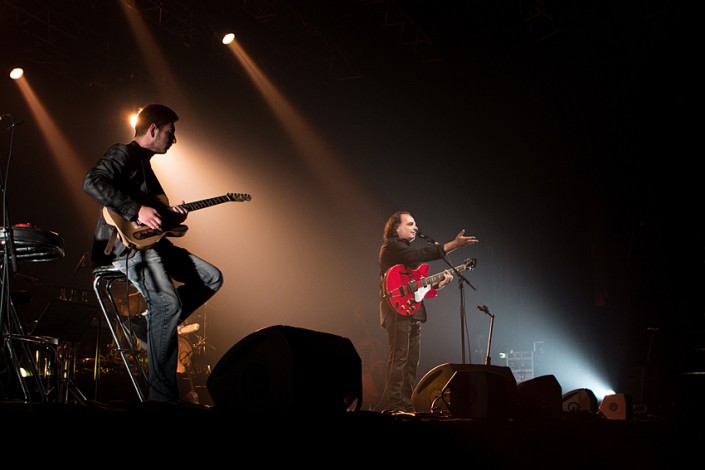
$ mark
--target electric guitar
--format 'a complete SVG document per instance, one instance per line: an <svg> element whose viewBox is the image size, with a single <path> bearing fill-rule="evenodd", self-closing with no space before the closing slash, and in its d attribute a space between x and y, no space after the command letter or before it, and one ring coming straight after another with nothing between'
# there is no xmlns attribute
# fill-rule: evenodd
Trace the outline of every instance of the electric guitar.
<svg viewBox="0 0 705 470"><path fill-rule="evenodd" d="M188 226L181 224L168 224L168 213L164 214L164 227L161 231L153 229L136 221L129 221L108 207L102 207L103 215L107 223L116 228L120 239L126 246L139 250L144 250L155 244L165 236L174 237L184 236L188 230ZM250 201L252 197L248 194L238 193L229 193L220 196L179 205L189 211L201 209L232 201L237 202ZM164 195L159 195L156 200L168 207L168 198Z"/></svg>
<svg viewBox="0 0 705 470"><path fill-rule="evenodd" d="M384 276L384 296L392 308L400 314L407 316L415 314L419 309L424 298L431 298L437 296L437 290L431 287L444 279L444 272L427 277L429 265L424 263L416 269L411 269L402 264L397 264L388 269ZM467 258L464 263L454 268L457 272L461 272L476 267L476 260L472 258Z"/></svg>

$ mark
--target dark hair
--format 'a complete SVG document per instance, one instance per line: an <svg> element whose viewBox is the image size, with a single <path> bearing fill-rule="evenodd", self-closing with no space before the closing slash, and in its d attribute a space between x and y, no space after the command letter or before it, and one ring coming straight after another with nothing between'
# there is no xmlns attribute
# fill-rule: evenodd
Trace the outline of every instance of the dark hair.
<svg viewBox="0 0 705 470"><path fill-rule="evenodd" d="M385 225L383 238L385 242L396 236L396 230L401 223L401 216L404 214L411 214L407 211L397 211L390 216Z"/></svg>
<svg viewBox="0 0 705 470"><path fill-rule="evenodd" d="M159 128L168 123L175 122L179 119L178 115L169 107L159 104L150 104L143 108L138 114L135 126L135 136L144 135L151 124L155 124Z"/></svg>

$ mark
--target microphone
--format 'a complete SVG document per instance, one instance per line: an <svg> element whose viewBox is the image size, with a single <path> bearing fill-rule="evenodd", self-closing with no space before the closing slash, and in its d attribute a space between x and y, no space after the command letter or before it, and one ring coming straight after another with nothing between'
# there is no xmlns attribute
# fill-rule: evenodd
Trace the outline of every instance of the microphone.
<svg viewBox="0 0 705 470"><path fill-rule="evenodd" d="M13 119L12 115L6 113L1 115L0 116L0 121L4 118L9 118L11 123L9 127L7 128L9 129L13 128L21 124L23 124L24 121L16 122L14 122L14 117Z"/></svg>
<svg viewBox="0 0 705 470"><path fill-rule="evenodd" d="M477 306L478 310L479 310L487 314L489 314L489 311L487 306L485 305L479 305Z"/></svg>
<svg viewBox="0 0 705 470"><path fill-rule="evenodd" d="M416 231L418 232L416 234L423 239L430 243L438 245L439 244L437 241L430 237L424 234L420 231Z"/></svg>

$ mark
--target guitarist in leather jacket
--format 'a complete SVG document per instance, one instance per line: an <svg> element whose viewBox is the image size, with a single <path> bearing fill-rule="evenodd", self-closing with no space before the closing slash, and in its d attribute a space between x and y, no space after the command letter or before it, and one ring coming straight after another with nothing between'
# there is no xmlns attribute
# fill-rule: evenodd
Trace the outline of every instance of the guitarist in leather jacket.
<svg viewBox="0 0 705 470"><path fill-rule="evenodd" d="M463 229L453 240L442 244L436 243L419 248L410 245L419 232L413 216L408 211L397 211L387 219L384 231L384 240L379 253L379 262L381 282L380 297L380 323L387 333L388 343L388 353L384 392L376 409L387 412L415 412L411 398L416 384L418 366L420 358L420 325L428 320L423 299L410 310L413 314L402 314L393 307L384 277L396 266L410 272L419 268L422 263L441 259L446 254L458 248L479 243L475 236L465 236ZM454 279L450 271L445 271L431 287L436 290L441 289Z"/></svg>
<svg viewBox="0 0 705 470"><path fill-rule="evenodd" d="M94 267L112 265L123 272L144 298L147 308L147 315L137 317L130 321L146 321L148 361L148 399L159 401L179 401L179 393L177 375L178 353L178 325L214 295L222 287L223 279L221 271L213 265L182 248L175 245L167 237L159 237L153 245L135 247L122 236L118 228L106 221L103 208L110 209L117 219L135 226L148 227L158 233L184 221L188 211L181 206L169 206L163 189L149 162L155 154L165 154L176 141L175 126L178 116L171 108L160 104L150 104L141 110L136 121L134 139L128 144L113 144L87 173L84 179L83 190L101 206L94 237L91 260Z"/></svg>

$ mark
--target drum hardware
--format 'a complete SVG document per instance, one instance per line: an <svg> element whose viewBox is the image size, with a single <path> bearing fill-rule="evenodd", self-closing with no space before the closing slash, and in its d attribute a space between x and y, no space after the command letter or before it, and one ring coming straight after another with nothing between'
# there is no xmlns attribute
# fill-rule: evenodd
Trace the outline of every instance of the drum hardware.
<svg viewBox="0 0 705 470"><path fill-rule="evenodd" d="M0 306L0 333L2 337L2 349L9 363L8 373L12 375L22 399L27 402L35 401L50 402L49 394L53 391L46 379L60 378L61 374L55 367L59 367L58 338L26 334L19 320L13 299L10 283L10 269L13 274L18 273L18 262L44 262L53 260L64 256L63 240L57 233L44 230L29 224L10 225L6 223L0 231L0 250L2 254L2 262L0 266L2 273L2 294L3 302ZM7 223L7 213L4 218Z"/></svg>
<svg viewBox="0 0 705 470"><path fill-rule="evenodd" d="M82 304L86 304L90 303L90 299L93 293L88 290L79 288L65 287L61 287L59 290L58 299Z"/></svg>
<svg viewBox="0 0 705 470"><path fill-rule="evenodd" d="M180 395L183 400L199 404L206 404L211 401L206 386L206 381L211 371L208 354L209 348L213 348L207 341L206 329L207 321L207 303L203 309L198 311L190 318L191 323L181 325L179 329L179 348L177 370L180 380Z"/></svg>
<svg viewBox="0 0 705 470"><path fill-rule="evenodd" d="M114 372L122 366L118 360L113 360L107 356L103 356L98 360L101 374L106 374ZM93 373L95 366L96 359L93 357L84 357L77 360L76 372Z"/></svg>
<svg viewBox="0 0 705 470"><path fill-rule="evenodd" d="M191 368L191 362L193 354L193 348L187 339L183 337L178 337L178 354L177 373L185 373L190 372Z"/></svg>
<svg viewBox="0 0 705 470"><path fill-rule="evenodd" d="M22 398L27 402L37 399L42 402L49 401L46 388L35 360L35 352L42 350L58 356L55 342L59 339L27 335L24 331L12 298L11 275L19 272L19 262L45 262L64 257L64 241L57 233L45 230L28 223L12 225L9 218L6 175L0 172L0 189L2 193L3 209L2 227L0 231L0 250L2 255L0 267L1 277L0 286L3 290L0 294L0 333L2 340L0 357L8 362L1 372L13 375ZM3 114L2 118L10 120L10 145L6 165L0 164L0 169L4 166L9 170L15 131L17 124L11 114Z"/></svg>
<svg viewBox="0 0 705 470"><path fill-rule="evenodd" d="M60 403L68 404L71 396L74 402L83 404L88 400L76 384L74 379L77 373L77 354L78 344L69 342L63 342L59 344L58 353L59 375L58 380L58 393Z"/></svg>
<svg viewBox="0 0 705 470"><path fill-rule="evenodd" d="M14 253L7 253L8 257L14 257L17 261L24 262L46 262L61 258L65 255L63 239L55 232L45 230L28 223L12 225L11 230L6 227L2 227L2 232L0 232L0 251L4 256L6 251L11 251L14 247ZM10 250L6 250L9 246Z"/></svg>
<svg viewBox="0 0 705 470"><path fill-rule="evenodd" d="M96 307L59 298L50 301L38 319L32 330L32 335L50 339L55 346L53 357L55 361L51 368L55 376L52 383L56 386L59 401L67 404L70 398L82 403L87 399L74 383L74 379L77 369L78 346L92 321L97 315ZM47 366L38 361L38 366Z"/></svg>

